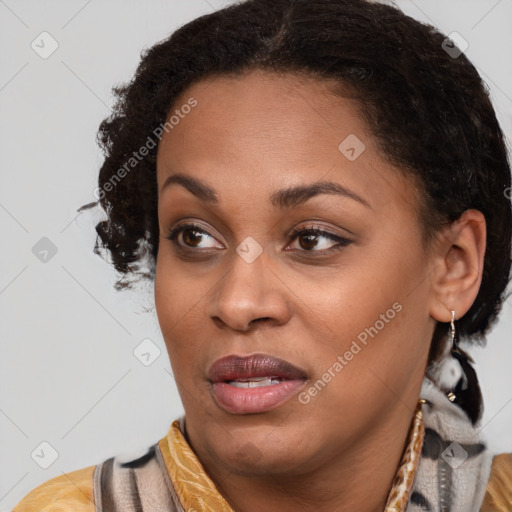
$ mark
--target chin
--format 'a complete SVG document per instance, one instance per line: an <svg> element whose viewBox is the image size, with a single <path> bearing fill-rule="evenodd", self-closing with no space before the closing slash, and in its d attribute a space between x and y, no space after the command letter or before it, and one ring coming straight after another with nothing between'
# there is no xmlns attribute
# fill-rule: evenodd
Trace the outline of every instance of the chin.
<svg viewBox="0 0 512 512"><path fill-rule="evenodd" d="M221 442L211 440L216 457L233 472L240 475L264 475L285 473L292 474L300 471L300 467L306 467L309 459L310 451L314 452L312 440L303 432L290 432L286 429L266 426L265 428L249 428L247 432L243 429L233 432L231 436ZM308 438L307 444L303 441Z"/></svg>

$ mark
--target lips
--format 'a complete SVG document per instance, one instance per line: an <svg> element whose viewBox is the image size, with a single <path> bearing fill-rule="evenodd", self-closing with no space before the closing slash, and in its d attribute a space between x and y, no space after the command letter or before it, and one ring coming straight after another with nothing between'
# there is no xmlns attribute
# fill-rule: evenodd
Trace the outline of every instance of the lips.
<svg viewBox="0 0 512 512"><path fill-rule="evenodd" d="M260 413L273 409L286 401L302 387L307 379L306 371L284 360L264 354L254 354L246 357L232 355L219 359L212 365L208 373L213 397L217 404L223 409L233 414L239 414Z"/></svg>
<svg viewBox="0 0 512 512"><path fill-rule="evenodd" d="M245 357L232 355L217 360L211 367L209 371L209 379L214 383L229 381L245 380L269 377L277 378L287 380L304 379L308 376L305 371L284 360L263 354L255 354Z"/></svg>

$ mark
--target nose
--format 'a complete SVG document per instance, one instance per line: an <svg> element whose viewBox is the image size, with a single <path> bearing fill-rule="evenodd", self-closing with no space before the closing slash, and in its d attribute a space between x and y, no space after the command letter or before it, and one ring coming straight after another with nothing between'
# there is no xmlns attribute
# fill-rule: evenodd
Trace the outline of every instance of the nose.
<svg viewBox="0 0 512 512"><path fill-rule="evenodd" d="M212 295L208 307L208 315L217 326L224 329L229 328L236 331L249 331L260 325L277 326L285 324L291 316L291 305L289 300L288 289L273 268L264 251L260 256L250 263L244 260L239 254L234 254L231 266L220 280L215 291Z"/></svg>

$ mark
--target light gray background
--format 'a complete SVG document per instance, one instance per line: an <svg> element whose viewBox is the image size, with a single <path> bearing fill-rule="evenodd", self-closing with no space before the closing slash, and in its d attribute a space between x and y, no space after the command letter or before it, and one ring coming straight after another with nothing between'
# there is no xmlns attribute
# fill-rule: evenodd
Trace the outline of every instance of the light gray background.
<svg viewBox="0 0 512 512"><path fill-rule="evenodd" d="M231 3L219 0L125 1L52 1L0 0L0 142L1 187L0 192L1 261L0 296L2 357L0 363L0 510L8 511L31 489L56 475L93 465L113 455L150 445L165 435L173 419L183 414L155 313L151 310L152 290L150 285L136 293L116 293L112 286L115 276L109 265L91 252L95 238L93 226L99 218L90 212L77 216L76 208L95 200L93 193L102 156L95 143L96 128L112 106L111 85L130 79L143 48L160 40L186 21ZM468 42L467 56L478 66L491 91L500 120L510 140L512 135L511 1L417 0L397 2L406 13L439 27L446 35L457 30ZM510 366L512 358L512 303L506 302L498 327L490 334L486 350L472 350L485 399L484 431L493 452L512 451L512 380ZM48 31L60 46L51 56L44 60L30 47L42 31ZM162 351L150 366L144 366L132 352L147 337ZM58 252L44 264L31 250L42 237L50 238ZM45 470L30 457L36 449L38 463L48 462L52 452L40 442L50 443L59 457Z"/></svg>

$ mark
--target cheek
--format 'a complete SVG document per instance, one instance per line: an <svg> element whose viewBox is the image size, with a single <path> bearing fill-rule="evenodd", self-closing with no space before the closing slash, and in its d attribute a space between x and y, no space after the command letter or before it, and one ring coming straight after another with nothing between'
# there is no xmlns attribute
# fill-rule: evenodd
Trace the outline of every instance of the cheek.
<svg viewBox="0 0 512 512"><path fill-rule="evenodd" d="M185 266L170 255L169 251L164 248L159 250L156 268L154 291L155 306L160 327L174 373L179 381L193 377L197 368L201 366L201 357L208 357L208 347L200 341L205 339L206 313L206 302L209 290L214 287L214 283L205 278L198 277L197 267ZM219 279L217 274L214 279Z"/></svg>
<svg viewBox="0 0 512 512"><path fill-rule="evenodd" d="M165 333L170 330L175 323L179 313L177 310L179 303L176 299L176 294L175 292L178 288L176 273L174 278L172 273L169 268L169 264L165 255L165 250L159 248L155 274L154 294L155 306L162 333L166 338Z"/></svg>
<svg viewBox="0 0 512 512"><path fill-rule="evenodd" d="M350 313L339 312L332 311L332 327L336 338L327 343L317 330L316 338L306 354L311 365L315 370L310 383L299 398L299 403L304 404L304 413L314 419L315 423L324 422L326 430L353 432L355 425L369 425L381 411L390 409L399 400L409 404L415 392L419 367L425 353L421 348L421 341L417 337L416 312L408 310L408 305L389 300L379 301L372 297L358 310L353 307Z"/></svg>
<svg viewBox="0 0 512 512"><path fill-rule="evenodd" d="M422 251L409 249L397 239L395 243L389 243L393 238L387 237L387 245L359 252L357 261L321 280L304 284L301 291L304 298L304 305L301 322L307 324L307 331L316 342L307 356L316 372L315 378L321 381L317 387L320 391L318 403L328 408L328 403L336 403L351 410L363 402L376 404L379 400L394 400L403 393L409 393L427 355L431 336L428 311L426 305L429 291L428 282L423 278L421 270L428 267Z"/></svg>
<svg viewBox="0 0 512 512"><path fill-rule="evenodd" d="M189 315L194 313L194 309L200 306L200 300L205 294L207 290L203 281L198 275L197 267L179 262L173 253L168 241L164 240L159 249L155 273L155 306L163 334L178 327L179 323L186 322Z"/></svg>

